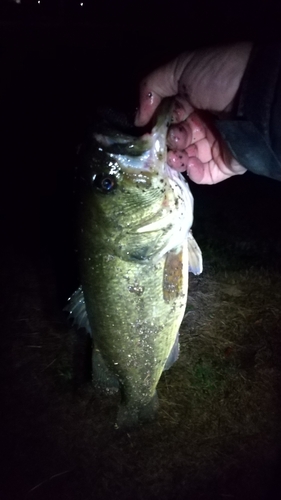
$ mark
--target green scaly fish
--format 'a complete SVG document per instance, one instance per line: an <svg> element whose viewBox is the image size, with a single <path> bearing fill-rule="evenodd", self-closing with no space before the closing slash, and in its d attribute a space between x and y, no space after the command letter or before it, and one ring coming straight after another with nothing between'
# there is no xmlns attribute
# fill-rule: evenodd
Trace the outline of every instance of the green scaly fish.
<svg viewBox="0 0 281 500"><path fill-rule="evenodd" d="M166 100L160 105L155 125L151 132L138 137L120 132L105 120L81 147L78 173L79 185L79 254L81 286L70 298L67 309L79 327L84 326L93 338L93 349L92 360L94 385L108 393L120 390L121 398L115 426L128 428L153 418L158 405L156 389L163 370L169 369L178 357L179 347L178 333L185 311L188 287L188 270L198 275L202 270L202 259L201 252L190 231L193 220L193 199L188 185L182 175L169 167L166 162L166 138L171 110L171 100Z"/></svg>

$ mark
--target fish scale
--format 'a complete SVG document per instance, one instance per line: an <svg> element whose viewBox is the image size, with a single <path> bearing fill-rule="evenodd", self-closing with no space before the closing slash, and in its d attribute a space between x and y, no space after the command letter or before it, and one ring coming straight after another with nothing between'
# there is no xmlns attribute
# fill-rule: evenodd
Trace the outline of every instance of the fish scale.
<svg viewBox="0 0 281 500"><path fill-rule="evenodd" d="M166 133L171 104L165 101L160 107L156 124L151 133L138 138L118 134L115 154L114 133L103 125L101 131L91 133L88 140L80 150L80 166L78 170L79 216L79 254L81 287L70 299L67 308L77 324L86 327L93 337L93 380L95 386L107 392L120 391L121 400L115 423L117 427L128 428L153 418L158 406L156 389L163 370L170 368L177 358L179 349L178 333L185 310L188 286L188 269L191 261L193 272L197 274L202 270L201 252L190 231L193 218L193 199L187 184L181 175L166 165ZM134 145L134 157L130 156L131 145Z"/></svg>

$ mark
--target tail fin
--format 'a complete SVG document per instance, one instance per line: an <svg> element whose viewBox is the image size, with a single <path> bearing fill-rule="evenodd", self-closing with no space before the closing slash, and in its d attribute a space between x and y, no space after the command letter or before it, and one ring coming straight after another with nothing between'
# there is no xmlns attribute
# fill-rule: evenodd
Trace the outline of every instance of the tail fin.
<svg viewBox="0 0 281 500"><path fill-rule="evenodd" d="M126 430L135 427L148 422L152 421L155 417L156 412L159 406L157 393L156 390L151 400L146 404L138 405L140 404L121 404L118 411L117 418L115 425L115 429Z"/></svg>

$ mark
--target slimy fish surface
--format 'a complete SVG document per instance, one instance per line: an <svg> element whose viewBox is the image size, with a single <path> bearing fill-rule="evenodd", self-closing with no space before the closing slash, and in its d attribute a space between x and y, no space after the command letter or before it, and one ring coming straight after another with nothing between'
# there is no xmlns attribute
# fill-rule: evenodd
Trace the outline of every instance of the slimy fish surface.
<svg viewBox="0 0 281 500"><path fill-rule="evenodd" d="M156 389L163 370L169 369L178 357L179 347L178 333L185 311L188 287L188 270L197 274L202 271L201 252L190 231L193 220L193 199L187 183L182 176L166 164L166 137L170 114L171 102L167 100L161 104L155 125L151 132L139 137L125 133L106 120L99 124L82 147L80 153L78 176L79 210L79 258L81 286L71 297L66 308L79 327L85 327L93 338L92 366L94 386L108 393L120 391L120 403L115 423L116 427L131 427L154 417L158 404Z"/></svg>

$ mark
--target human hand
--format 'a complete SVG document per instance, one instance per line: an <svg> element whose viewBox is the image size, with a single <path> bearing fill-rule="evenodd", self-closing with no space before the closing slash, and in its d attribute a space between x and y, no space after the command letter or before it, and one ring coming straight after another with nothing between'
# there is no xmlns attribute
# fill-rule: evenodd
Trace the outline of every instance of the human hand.
<svg viewBox="0 0 281 500"><path fill-rule="evenodd" d="M214 184L226 179L233 175L243 174L246 170L231 154L228 148L212 124L212 113L219 117L228 116L232 109L252 48L252 43L237 43L224 47L218 47L193 51L182 54L168 64L157 69L142 81L140 88L140 107L134 123L138 126L143 126L149 121L162 99L169 96L176 96L172 122L167 136L168 154L168 164L180 171L186 171L192 181L201 184Z"/></svg>

